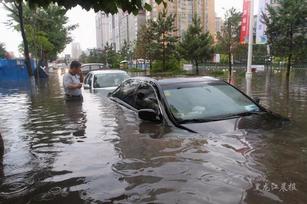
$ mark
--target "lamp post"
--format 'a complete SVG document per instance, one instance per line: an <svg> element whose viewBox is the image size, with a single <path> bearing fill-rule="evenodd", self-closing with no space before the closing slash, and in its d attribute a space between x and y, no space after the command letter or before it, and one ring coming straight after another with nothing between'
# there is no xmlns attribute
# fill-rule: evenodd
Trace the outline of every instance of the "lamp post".
<svg viewBox="0 0 307 204"><path fill-rule="evenodd" d="M247 68L246 77L252 77L252 71L251 67L252 63L252 57L253 41L253 37L254 19L254 4L254 0L250 0L250 11L249 28L249 36L248 47L248 51Z"/></svg>

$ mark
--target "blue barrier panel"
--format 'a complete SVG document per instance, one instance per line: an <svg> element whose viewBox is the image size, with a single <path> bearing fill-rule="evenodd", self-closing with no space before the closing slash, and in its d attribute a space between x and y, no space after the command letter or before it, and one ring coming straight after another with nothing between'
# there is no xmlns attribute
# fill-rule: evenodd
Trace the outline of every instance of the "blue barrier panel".
<svg viewBox="0 0 307 204"><path fill-rule="evenodd" d="M0 80L28 80L29 78L27 70L23 59L0 59ZM31 60L32 68L33 72L35 68L35 64L33 60Z"/></svg>

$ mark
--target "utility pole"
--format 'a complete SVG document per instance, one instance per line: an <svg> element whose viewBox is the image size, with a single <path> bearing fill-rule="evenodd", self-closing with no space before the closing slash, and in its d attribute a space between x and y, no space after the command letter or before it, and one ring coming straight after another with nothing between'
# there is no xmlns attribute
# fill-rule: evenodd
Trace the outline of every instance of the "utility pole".
<svg viewBox="0 0 307 204"><path fill-rule="evenodd" d="M250 11L249 28L249 36L248 47L248 51L247 68L246 77L252 77L252 71L251 67L252 63L252 59L253 41L253 37L254 19L254 0L250 0Z"/></svg>

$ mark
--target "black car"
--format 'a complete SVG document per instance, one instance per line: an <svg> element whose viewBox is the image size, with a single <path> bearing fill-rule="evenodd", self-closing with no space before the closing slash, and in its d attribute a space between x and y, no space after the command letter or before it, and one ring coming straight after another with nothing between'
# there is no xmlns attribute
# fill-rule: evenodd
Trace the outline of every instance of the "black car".
<svg viewBox="0 0 307 204"><path fill-rule="evenodd" d="M145 77L138 77L125 80L120 86L109 95L112 100L136 112L140 119L157 123L165 124L169 126L173 126L193 132L197 133L208 132L220 133L232 131L239 129L269 129L281 126L286 119L277 114L267 110L258 103L258 101L251 98L227 82L211 77L183 78L176 78L157 80Z"/></svg>

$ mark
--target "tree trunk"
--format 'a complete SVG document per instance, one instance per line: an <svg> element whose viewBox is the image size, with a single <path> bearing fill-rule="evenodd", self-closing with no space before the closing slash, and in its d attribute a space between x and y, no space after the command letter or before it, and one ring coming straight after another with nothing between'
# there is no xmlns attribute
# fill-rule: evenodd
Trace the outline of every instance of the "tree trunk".
<svg viewBox="0 0 307 204"><path fill-rule="evenodd" d="M229 80L231 80L232 74L232 64L231 55L232 57L231 52L228 53L229 67Z"/></svg>
<svg viewBox="0 0 307 204"><path fill-rule="evenodd" d="M196 75L199 75L199 71L198 62L196 59L195 63L196 69Z"/></svg>
<svg viewBox="0 0 307 204"><path fill-rule="evenodd" d="M292 55L291 53L288 57L287 68L286 73L286 77L289 82L290 73L291 65Z"/></svg>
<svg viewBox="0 0 307 204"><path fill-rule="evenodd" d="M166 69L166 61L165 56L166 58L165 48L163 44L163 70L161 71L165 71Z"/></svg>
<svg viewBox="0 0 307 204"><path fill-rule="evenodd" d="M293 49L293 27L291 23L290 30L290 47L289 45L290 50L290 54L288 56L287 68L286 75L287 80L289 81L290 74L291 64Z"/></svg>
<svg viewBox="0 0 307 204"><path fill-rule="evenodd" d="M28 43L24 27L23 14L23 1L20 1L14 5L18 8L18 15L20 26L21 33L23 41L24 47L24 51L25 63L27 68L28 74L30 78L34 76L33 75L32 67L30 59Z"/></svg>

